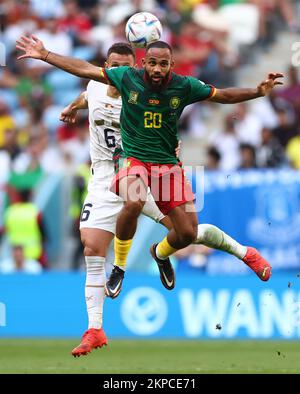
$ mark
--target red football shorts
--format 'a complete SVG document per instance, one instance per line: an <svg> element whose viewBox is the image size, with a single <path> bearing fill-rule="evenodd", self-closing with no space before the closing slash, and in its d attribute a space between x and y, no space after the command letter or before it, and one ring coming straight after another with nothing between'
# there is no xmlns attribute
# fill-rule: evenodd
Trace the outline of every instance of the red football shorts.
<svg viewBox="0 0 300 394"><path fill-rule="evenodd" d="M167 164L145 163L133 157L129 157L122 162L122 166L114 177L111 189L114 193L119 194L119 184L121 179L132 176L141 178L146 186L150 188L157 205L163 214L167 215L170 211L176 207L195 200L190 183L187 179L180 163L176 164Z"/></svg>

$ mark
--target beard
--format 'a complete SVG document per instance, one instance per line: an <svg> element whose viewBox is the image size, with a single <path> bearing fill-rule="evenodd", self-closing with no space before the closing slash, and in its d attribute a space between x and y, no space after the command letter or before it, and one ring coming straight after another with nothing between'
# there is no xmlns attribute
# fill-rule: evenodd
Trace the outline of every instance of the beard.
<svg viewBox="0 0 300 394"><path fill-rule="evenodd" d="M145 68L145 77L149 85L155 90L161 90L167 83L169 79L170 73L170 71L163 77L160 78L156 84L155 80L154 82L152 78L154 75L151 77Z"/></svg>

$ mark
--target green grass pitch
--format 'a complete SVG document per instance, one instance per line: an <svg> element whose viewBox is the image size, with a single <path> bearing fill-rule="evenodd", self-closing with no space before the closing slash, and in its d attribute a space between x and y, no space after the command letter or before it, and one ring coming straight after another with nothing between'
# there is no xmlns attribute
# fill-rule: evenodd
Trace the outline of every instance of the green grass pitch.
<svg viewBox="0 0 300 394"><path fill-rule="evenodd" d="M290 341L233 341L157 340L111 340L106 348L98 349L89 355L75 359L70 354L71 349L78 344L78 340L0 339L0 374L7 373L19 373L80 374L90 373L109 374L128 373L132 374L149 373L157 374L170 373L180 374L187 373L197 374L206 373L277 373L300 373L300 342Z"/></svg>

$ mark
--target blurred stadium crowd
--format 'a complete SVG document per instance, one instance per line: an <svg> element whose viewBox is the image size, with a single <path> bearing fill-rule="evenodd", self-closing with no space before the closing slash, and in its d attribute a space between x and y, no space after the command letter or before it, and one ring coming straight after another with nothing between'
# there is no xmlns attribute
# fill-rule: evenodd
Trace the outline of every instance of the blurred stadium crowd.
<svg viewBox="0 0 300 394"><path fill-rule="evenodd" d="M34 271L48 264L43 251L44 230L41 215L35 207L31 206L36 225L32 224L32 233L40 247L31 249L21 243L24 234L16 234L10 215L18 217L20 223L22 215L12 210L18 204L30 204L30 193L47 174L63 173L74 176L74 200L70 211L75 223L78 218L89 171L89 138L87 113L81 114L76 125L65 125L58 121L61 110L84 90L87 82L66 74L47 64L34 60L16 61L15 41L22 35L33 33L41 39L49 50L62 54L85 59L99 65L103 65L107 50L113 43L125 40L124 29L129 16L138 11L148 11L156 14L163 23L164 31L162 39L173 45L176 64L175 72L185 75L192 75L218 87L236 85L239 71L255 62L257 54L266 52L275 44L282 31L299 32L299 21L296 17L299 1L283 0L132 0L0 0L1 38L2 59L6 64L0 70L0 186L5 193L5 210L0 221L1 231L11 232L11 242L14 247L15 261L23 258ZM206 141L205 148L207 152L205 163L208 169L219 169L229 171L244 168L289 166L300 169L300 84L297 68L289 67L284 86L269 97L250 108L246 103L231 108L224 118L222 129L212 131ZM184 115L180 129L183 138L203 136L205 109L212 104L194 104ZM137 50L137 61L139 65L144 50ZM204 164L204 159L199 157L199 164ZM42 265L34 265L37 260Z"/></svg>

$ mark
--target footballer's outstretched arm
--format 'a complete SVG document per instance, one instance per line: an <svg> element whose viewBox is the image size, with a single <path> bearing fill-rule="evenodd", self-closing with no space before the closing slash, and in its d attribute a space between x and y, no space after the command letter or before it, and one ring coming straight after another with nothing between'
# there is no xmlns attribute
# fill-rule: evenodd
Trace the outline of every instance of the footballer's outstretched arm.
<svg viewBox="0 0 300 394"><path fill-rule="evenodd" d="M63 109L60 115L60 121L62 121L66 123L75 123L78 110L85 109L89 108L88 107L88 102L86 99L86 91L84 91L73 101L67 106Z"/></svg>
<svg viewBox="0 0 300 394"><path fill-rule="evenodd" d="M92 65L92 64L82 60L60 55L49 51L45 48L43 42L33 35L32 34L30 38L23 36L17 41L16 48L24 52L24 54L19 56L18 59L28 58L32 58L41 60L53 65L67 72L75 75L82 78L86 78L98 81L106 84L110 84L106 76L103 68Z"/></svg>
<svg viewBox="0 0 300 394"><path fill-rule="evenodd" d="M285 76L280 73L270 73L265 81L261 82L255 89L239 88L218 89L213 97L209 99L211 101L224 104L233 104L242 102L254 99L268 95L272 90L275 86L284 84L277 79Z"/></svg>

